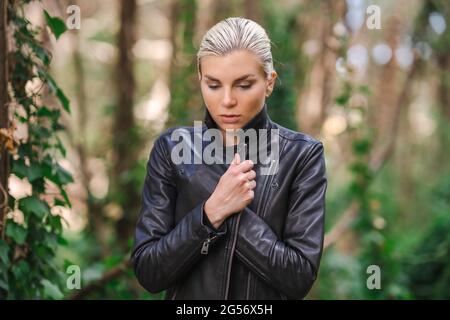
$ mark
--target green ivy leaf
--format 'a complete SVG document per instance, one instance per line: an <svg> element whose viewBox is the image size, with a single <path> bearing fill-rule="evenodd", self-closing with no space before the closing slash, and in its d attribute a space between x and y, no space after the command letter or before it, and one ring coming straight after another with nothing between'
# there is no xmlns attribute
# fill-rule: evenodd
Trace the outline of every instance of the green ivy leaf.
<svg viewBox="0 0 450 320"><path fill-rule="evenodd" d="M47 279L42 279L41 282L42 286L43 285L46 298L56 299L57 300L62 299L64 295L63 294L57 285L51 282Z"/></svg>
<svg viewBox="0 0 450 320"><path fill-rule="evenodd" d="M71 203L66 191L62 188L60 188L61 195L62 195L65 201L67 206L70 208L72 207L71 204Z"/></svg>
<svg viewBox="0 0 450 320"><path fill-rule="evenodd" d="M49 218L49 223L53 228L55 230L59 233L62 231L61 217L59 216L55 216L51 215L47 218Z"/></svg>
<svg viewBox="0 0 450 320"><path fill-rule="evenodd" d="M9 263L9 257L8 255L9 251L9 247L5 242L5 241L0 239L0 258L2 262L3 260L4 265L8 265Z"/></svg>
<svg viewBox="0 0 450 320"><path fill-rule="evenodd" d="M27 229L21 226L10 220L9 219L7 224L6 231L6 235L14 240L17 244L21 245L25 243L25 241L27 234Z"/></svg>
<svg viewBox="0 0 450 320"><path fill-rule="evenodd" d="M362 140L357 140L352 143L352 147L353 151L357 154L362 155L368 154L369 150L370 152L371 145L369 140L367 139L360 139Z"/></svg>
<svg viewBox="0 0 450 320"><path fill-rule="evenodd" d="M50 28L54 35L55 35L56 39L60 39L59 38L67 29L65 24L64 21L57 17L53 17L49 15L49 13L45 10L43 10L44 14L47 24Z"/></svg>
<svg viewBox="0 0 450 320"><path fill-rule="evenodd" d="M73 262L73 261L66 259L64 259L63 267L65 271L66 270L71 266L74 265L76 265L78 264Z"/></svg>
<svg viewBox="0 0 450 320"><path fill-rule="evenodd" d="M63 236L59 235L58 234L57 241L59 245L67 247L69 244L68 242Z"/></svg>
<svg viewBox="0 0 450 320"><path fill-rule="evenodd" d="M65 130L66 128L65 126L58 122L56 122L52 124L52 128L54 132Z"/></svg>
<svg viewBox="0 0 450 320"><path fill-rule="evenodd" d="M40 60L47 66L50 64L51 58L51 57L48 51L40 45L38 44L34 41L31 41L28 43L33 51Z"/></svg>
<svg viewBox="0 0 450 320"><path fill-rule="evenodd" d="M25 164L23 160L19 158L18 160L12 162L12 173L16 175L17 177L22 179L23 178L27 176L28 176L28 168Z"/></svg>
<svg viewBox="0 0 450 320"><path fill-rule="evenodd" d="M36 115L40 117L44 117L53 118L53 110L47 109L49 108L45 106L41 106L38 110L36 114Z"/></svg>
<svg viewBox="0 0 450 320"><path fill-rule="evenodd" d="M37 256L44 260L47 260L52 258L53 252L51 249L44 245L40 244L41 245L37 245L34 249L34 253L35 252Z"/></svg>
<svg viewBox="0 0 450 320"><path fill-rule="evenodd" d="M348 83L344 83L344 86L341 92L338 97L336 97L335 101L338 105L345 106L346 106L349 101L351 97L352 92L352 88L350 84Z"/></svg>
<svg viewBox="0 0 450 320"><path fill-rule="evenodd" d="M60 101L64 109L69 113L70 113L70 102L63 92L59 87L56 93L56 95Z"/></svg>
<svg viewBox="0 0 450 320"><path fill-rule="evenodd" d="M42 168L39 163L32 162L30 166L29 168L28 166L28 171L27 176L29 181L32 182L37 179L43 177L43 172Z"/></svg>
<svg viewBox="0 0 450 320"><path fill-rule="evenodd" d="M50 249L55 249L57 246L57 234L56 234L53 232L46 232L43 239L43 243ZM51 217L55 217L53 216L48 216Z"/></svg>
<svg viewBox="0 0 450 320"><path fill-rule="evenodd" d="M15 265L14 265L12 270L15 278L16 280L20 279L21 280L29 275L30 268L28 263L26 262L27 261L21 260Z"/></svg>
<svg viewBox="0 0 450 320"><path fill-rule="evenodd" d="M33 213L40 219L44 218L45 215L50 212L50 208L46 202L33 195L22 199L20 200L19 207L22 211L27 212L31 212Z"/></svg>
<svg viewBox="0 0 450 320"><path fill-rule="evenodd" d="M350 95L344 94L343 95L339 95L341 96L336 97L335 101L338 105L345 106L349 100L350 99Z"/></svg>
<svg viewBox="0 0 450 320"><path fill-rule="evenodd" d="M46 139L50 138L52 134L50 130L44 127L35 126L34 128L33 126L33 131L34 135L41 139L45 141Z"/></svg>
<svg viewBox="0 0 450 320"><path fill-rule="evenodd" d="M58 136L56 136L56 141L57 141L55 145L55 146L61 153L64 158L66 157L66 150L63 144Z"/></svg>
<svg viewBox="0 0 450 320"><path fill-rule="evenodd" d="M4 289L5 291L9 291L9 287L8 283L1 279L0 280L0 288Z"/></svg>
<svg viewBox="0 0 450 320"><path fill-rule="evenodd" d="M59 183L63 185L74 182L73 181L73 178L71 174L66 170L58 164L57 163L57 168L56 175Z"/></svg>
<svg viewBox="0 0 450 320"><path fill-rule="evenodd" d="M66 202L60 199L56 198L54 200L54 206L61 206L65 207L66 206Z"/></svg>
<svg viewBox="0 0 450 320"><path fill-rule="evenodd" d="M355 162L350 165L350 169L353 173L358 174L364 175L363 174L367 173L368 169L367 165L368 164L359 162Z"/></svg>
<svg viewBox="0 0 450 320"><path fill-rule="evenodd" d="M41 68L41 69L38 70L38 74L40 78L47 82L48 85L53 94L57 97L65 110L69 113L70 113L70 102L61 89L59 88L54 79L49 73Z"/></svg>

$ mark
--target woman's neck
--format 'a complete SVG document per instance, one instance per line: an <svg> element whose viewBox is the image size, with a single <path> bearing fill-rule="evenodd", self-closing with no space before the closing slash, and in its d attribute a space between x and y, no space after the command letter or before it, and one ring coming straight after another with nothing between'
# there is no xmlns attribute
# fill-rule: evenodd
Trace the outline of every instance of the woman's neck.
<svg viewBox="0 0 450 320"><path fill-rule="evenodd" d="M228 130L228 132L224 131L226 130L221 130L222 135L223 139L223 143L225 147L229 147L237 145L239 142L239 136L235 134L235 131L233 130Z"/></svg>

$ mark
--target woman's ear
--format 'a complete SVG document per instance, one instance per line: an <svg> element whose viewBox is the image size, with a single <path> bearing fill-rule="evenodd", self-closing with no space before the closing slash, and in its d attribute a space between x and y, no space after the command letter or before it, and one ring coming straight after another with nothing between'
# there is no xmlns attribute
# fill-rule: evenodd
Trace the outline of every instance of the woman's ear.
<svg viewBox="0 0 450 320"><path fill-rule="evenodd" d="M274 71L272 71L268 79L268 81L266 91L266 97L269 97L271 94L274 88L276 77L277 79L277 73Z"/></svg>

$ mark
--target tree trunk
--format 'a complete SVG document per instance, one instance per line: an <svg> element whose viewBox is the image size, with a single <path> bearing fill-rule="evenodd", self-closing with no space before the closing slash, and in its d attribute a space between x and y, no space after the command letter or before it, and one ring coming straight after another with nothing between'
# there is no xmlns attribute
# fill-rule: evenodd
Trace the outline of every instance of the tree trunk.
<svg viewBox="0 0 450 320"><path fill-rule="evenodd" d="M116 109L113 130L113 148L114 152L112 182L114 191L113 196L121 205L123 212L122 218L117 221L116 228L120 243L126 249L129 237L132 236L132 232L137 216L137 207L139 200L139 195L136 188L130 178L125 178L130 176L129 172L136 164L136 147L139 143L135 128L135 124L133 112L135 89L135 80L133 70L133 62L132 49L136 40L136 0L120 0L120 30L118 38L119 59L118 60L116 79L117 82L118 104Z"/></svg>
<svg viewBox="0 0 450 320"><path fill-rule="evenodd" d="M7 23L7 12L8 0L2 0L0 4L0 130L6 133L4 130L8 130L10 123L9 124L8 96L8 68ZM5 139L0 134L0 233L3 239L4 231L4 225L8 200L8 178L10 170L9 165L9 154L6 148Z"/></svg>
<svg viewBox="0 0 450 320"><path fill-rule="evenodd" d="M449 132L450 120L450 58L448 53L440 53L436 58L439 70L438 73L438 83L437 94L438 110L440 117L440 121L438 121L438 127L437 136L439 143L439 149L436 160L440 165L435 169L445 170L448 160L448 146L450 146L450 136ZM450 37L450 33L448 30L447 33Z"/></svg>
<svg viewBox="0 0 450 320"><path fill-rule="evenodd" d="M317 55L310 70L309 83L306 88L298 98L298 107L297 117L300 128L303 132L316 136L320 135L323 124L327 117L329 108L332 107L335 82L335 66L338 55L338 45L334 42L338 42L333 33L333 28L336 22L344 18L346 7L344 3L328 1L320 4L320 12L313 11L314 16L306 18L303 24L309 29L305 31L316 38L321 47L320 54Z"/></svg>
<svg viewBox="0 0 450 320"><path fill-rule="evenodd" d="M209 28L210 28L218 22L215 20L216 12L218 1L205 0L201 0L197 2L198 6L197 11L195 33L195 38L194 40L197 45L199 45L203 37ZM171 24L175 22L171 20Z"/></svg>
<svg viewBox="0 0 450 320"><path fill-rule="evenodd" d="M78 153L80 164L79 170L81 178L81 182L85 190L86 197L87 211L89 222L89 229L94 236L101 249L102 256L105 257L112 255L107 240L111 231L107 228L102 214L103 204L103 200L99 200L94 197L90 190L89 185L92 175L88 168L89 152L87 145L87 139L88 131L87 126L89 113L86 90L86 80L85 67L83 64L83 57L80 48L80 36L78 32L74 34L74 43L73 60L75 72L74 74L76 81L76 103L78 111L78 123L76 131L71 133L73 141L72 142ZM72 2L72 4L77 4L77 2Z"/></svg>
<svg viewBox="0 0 450 320"><path fill-rule="evenodd" d="M170 67L170 83L171 99L169 109L169 119L167 125L170 127L177 125L193 125L193 121L202 119L203 115L202 104L199 88L196 67L196 49L193 43L195 36L197 9L196 0L185 0L183 1L172 1L169 8L170 12L171 30L171 41L173 50Z"/></svg>
<svg viewBox="0 0 450 320"><path fill-rule="evenodd" d="M382 145L384 141L389 141L389 128L393 126L393 122L395 111L393 107L396 103L400 93L400 84L403 79L404 72L400 69L396 58L393 56L389 62L381 68L381 73L375 87L376 89L372 103L376 108L369 108L369 120L373 127L375 135L374 145ZM398 1L394 7L394 12L387 24L386 31L387 38L385 40L386 44L391 48L397 48L400 44L400 36L402 33L402 26L405 25L405 15L402 14L401 8L407 6L406 1Z"/></svg>
<svg viewBox="0 0 450 320"><path fill-rule="evenodd" d="M244 17L252 20L260 24L264 23L263 22L261 18L262 16L261 1L257 0L246 0L244 3L244 12L245 16Z"/></svg>
<svg viewBox="0 0 450 320"><path fill-rule="evenodd" d="M217 23L222 20L226 18L232 16L236 16L233 14L233 10L232 5L233 5L232 1L226 0L215 0L214 3L214 22Z"/></svg>
<svg viewBox="0 0 450 320"><path fill-rule="evenodd" d="M441 71L440 73L439 86L438 92L439 103L441 110L442 115L444 115L447 121L450 122L450 63L450 58L449 54L440 54L437 59L438 64Z"/></svg>

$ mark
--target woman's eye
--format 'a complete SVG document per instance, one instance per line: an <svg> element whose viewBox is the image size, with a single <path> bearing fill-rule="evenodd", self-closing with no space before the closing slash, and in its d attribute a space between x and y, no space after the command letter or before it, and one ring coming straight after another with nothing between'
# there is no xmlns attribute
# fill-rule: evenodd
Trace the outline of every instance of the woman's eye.
<svg viewBox="0 0 450 320"><path fill-rule="evenodd" d="M217 85L208 85L209 88L213 90L215 90L220 87Z"/></svg>
<svg viewBox="0 0 450 320"><path fill-rule="evenodd" d="M244 85L239 85L240 88L245 90L250 88L251 86L251 84L246 84Z"/></svg>

